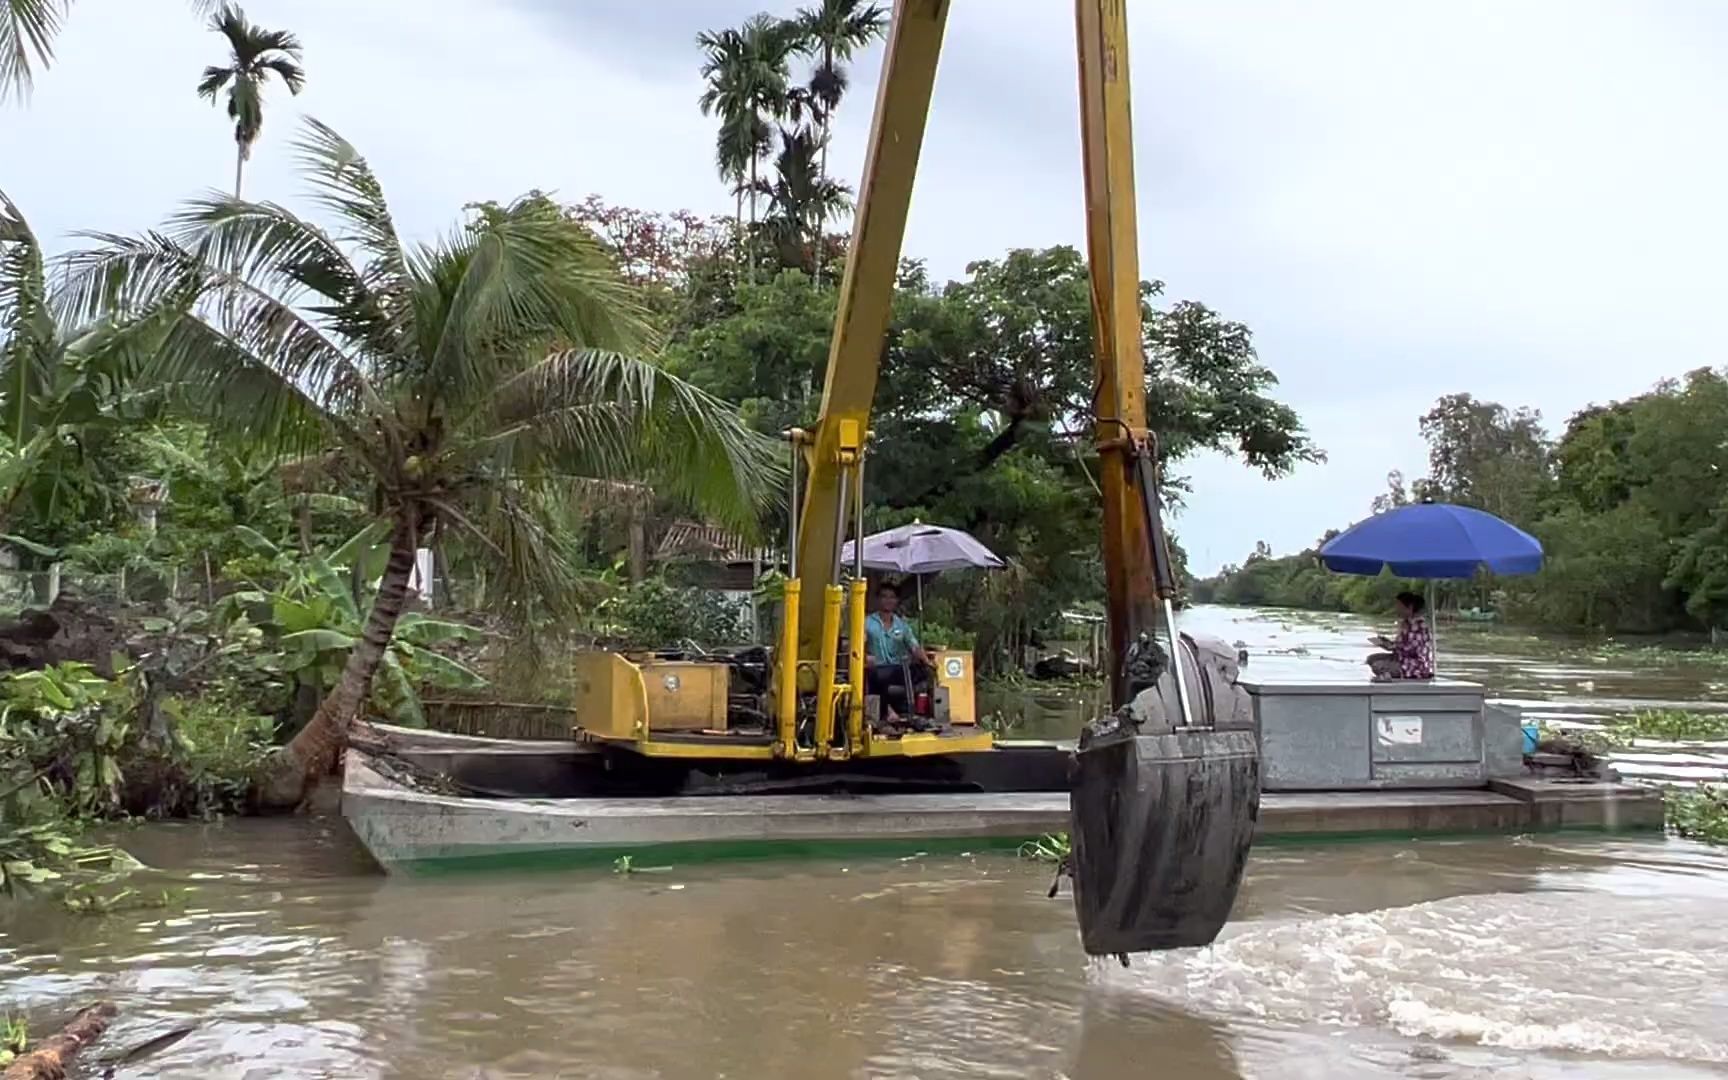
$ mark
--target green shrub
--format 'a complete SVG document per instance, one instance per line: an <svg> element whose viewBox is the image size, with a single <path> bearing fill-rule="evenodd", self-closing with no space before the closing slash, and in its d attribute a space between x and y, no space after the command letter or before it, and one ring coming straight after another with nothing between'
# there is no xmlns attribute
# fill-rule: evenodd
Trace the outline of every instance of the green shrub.
<svg viewBox="0 0 1728 1080"><path fill-rule="evenodd" d="M1691 787L1671 786L1664 790L1668 824L1673 831L1681 836L1713 844L1728 844L1728 789L1716 784L1701 783Z"/></svg>
<svg viewBox="0 0 1728 1080"><path fill-rule="evenodd" d="M87 664L65 663L37 671L15 673L0 681L0 894L17 895L38 890L106 883L137 865L118 849L81 842L88 822L118 809L123 775L119 760L131 732L130 719L135 700L128 683L100 678Z"/></svg>
<svg viewBox="0 0 1728 1080"><path fill-rule="evenodd" d="M197 698L171 698L161 704L170 717L173 743L169 754L179 791L159 793L165 811L205 817L242 809L257 771L273 743L274 723L271 717L251 711L240 695L224 688Z"/></svg>
<svg viewBox="0 0 1728 1080"><path fill-rule="evenodd" d="M688 640L706 648L743 642L745 633L738 607L714 590L674 586L661 579L652 578L622 587L597 607L596 636L611 644L631 648L671 647Z"/></svg>
<svg viewBox="0 0 1728 1080"><path fill-rule="evenodd" d="M1623 741L1639 738L1683 741L1687 740L1704 741L1728 739L1728 714L1695 712L1671 709L1645 711L1632 715L1618 718L1611 723L1610 730L1615 737Z"/></svg>

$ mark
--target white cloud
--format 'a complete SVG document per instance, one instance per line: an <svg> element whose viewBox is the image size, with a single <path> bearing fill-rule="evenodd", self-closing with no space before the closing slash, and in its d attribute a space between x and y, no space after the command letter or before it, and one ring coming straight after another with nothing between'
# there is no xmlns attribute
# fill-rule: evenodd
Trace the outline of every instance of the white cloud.
<svg viewBox="0 0 1728 1080"><path fill-rule="evenodd" d="M1203 5L1132 5L1143 268L1178 297L1198 298L1254 327L1261 351L1332 460L1274 484L1219 459L1188 463L1197 487L1178 523L1198 568L1239 559L1259 538L1290 551L1363 513L1387 469L1422 470L1414 420L1440 394L1458 390L1542 409L1554 427L1588 401L1637 393L1657 378L1716 361L1728 231L1728 150L1719 136L1728 72L1718 61L1728 13L1708 0L1636 5L1600 0L1402 4L1233 0ZM310 83L298 101L274 90L247 192L287 201L297 196L287 142L302 111L336 126L374 160L406 233L424 237L453 224L462 202L544 188L647 207L729 211L730 200L711 172L712 127L697 111L695 31L753 10L750 0L590 0L473 4L447 0L254 0L251 16L302 35ZM178 0L78 0L57 66L43 76L29 106L0 108L0 182L50 238L83 227L128 231L150 226L189 192L230 182L233 152L224 116L191 93L199 71L222 54ZM1045 0L955 3L906 248L944 275L1008 247L1082 242L1071 7ZM876 75L874 54L860 63L836 139L835 170L858 174Z"/></svg>

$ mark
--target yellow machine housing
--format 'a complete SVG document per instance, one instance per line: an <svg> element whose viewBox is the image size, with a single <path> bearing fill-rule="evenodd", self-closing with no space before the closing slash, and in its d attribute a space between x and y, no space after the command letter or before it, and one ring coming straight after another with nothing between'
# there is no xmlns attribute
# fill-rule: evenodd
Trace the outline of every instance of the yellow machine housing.
<svg viewBox="0 0 1728 1080"><path fill-rule="evenodd" d="M575 724L580 738L628 747L649 757L730 760L815 760L821 757L908 757L989 750L993 744L991 734L977 730L972 654L951 650L934 653L936 686L948 693L951 724L966 731L942 733L917 733L884 738L863 727L842 753L817 754L814 747L797 747L790 756L784 753L777 733L735 732L727 727L729 668L725 663L663 660L598 651L579 654L575 661Z"/></svg>

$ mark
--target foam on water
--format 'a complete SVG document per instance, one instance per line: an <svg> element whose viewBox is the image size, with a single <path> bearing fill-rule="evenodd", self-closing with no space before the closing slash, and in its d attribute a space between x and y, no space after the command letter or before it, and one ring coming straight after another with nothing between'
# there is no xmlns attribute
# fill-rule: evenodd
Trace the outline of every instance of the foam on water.
<svg viewBox="0 0 1728 1080"><path fill-rule="evenodd" d="M1458 1040L1511 1049L1572 1052L1623 1058L1662 1058L1728 1064L1728 1035L1719 1024L1728 996L1728 948L1723 944L1720 901L1631 899L1585 893L1533 893L1458 897L1400 908L1282 923L1253 923L1209 948L1137 958L1133 969L1101 968L1097 977L1116 987L1145 992L1203 1013L1275 1023L1389 1028L1407 1037Z"/></svg>

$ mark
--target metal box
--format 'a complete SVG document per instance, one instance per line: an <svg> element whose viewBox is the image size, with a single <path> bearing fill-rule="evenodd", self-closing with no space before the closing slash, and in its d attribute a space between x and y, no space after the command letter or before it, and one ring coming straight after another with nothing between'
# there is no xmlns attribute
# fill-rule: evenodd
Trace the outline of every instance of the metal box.
<svg viewBox="0 0 1728 1080"><path fill-rule="evenodd" d="M725 665L699 662L650 660L639 664L644 686L650 731L724 731L727 725L729 670Z"/></svg>
<svg viewBox="0 0 1728 1080"><path fill-rule="evenodd" d="M1490 765L1504 769L1502 754L1492 754L1485 733L1485 693L1480 685L1456 681L1396 682L1263 683L1242 681L1252 697L1256 731L1260 740L1265 790L1274 791L1365 790L1384 788L1482 786L1493 774Z"/></svg>

